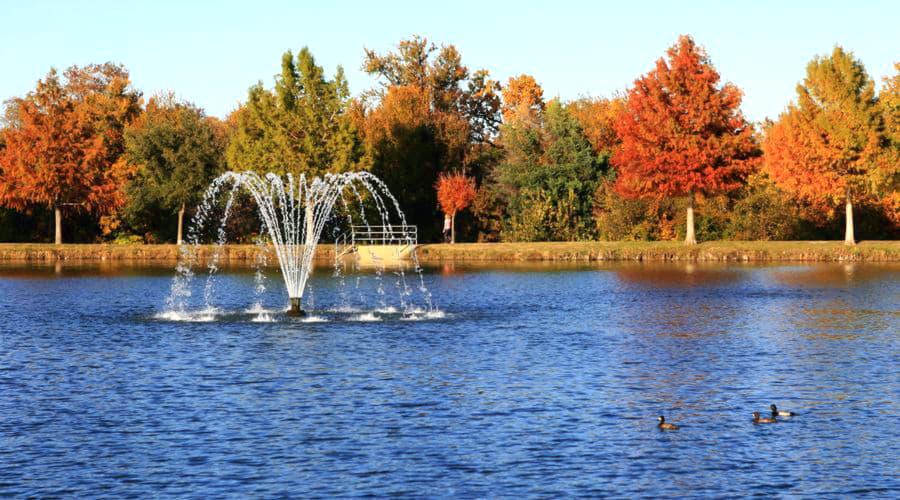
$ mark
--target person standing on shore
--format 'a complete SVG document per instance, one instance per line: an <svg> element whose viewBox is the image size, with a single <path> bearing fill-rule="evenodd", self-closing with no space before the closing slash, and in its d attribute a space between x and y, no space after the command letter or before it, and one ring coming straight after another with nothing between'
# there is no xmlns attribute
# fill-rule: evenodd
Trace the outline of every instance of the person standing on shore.
<svg viewBox="0 0 900 500"><path fill-rule="evenodd" d="M444 218L443 230L442 232L443 238L444 243L450 243L452 224L452 220L450 215L446 214Z"/></svg>

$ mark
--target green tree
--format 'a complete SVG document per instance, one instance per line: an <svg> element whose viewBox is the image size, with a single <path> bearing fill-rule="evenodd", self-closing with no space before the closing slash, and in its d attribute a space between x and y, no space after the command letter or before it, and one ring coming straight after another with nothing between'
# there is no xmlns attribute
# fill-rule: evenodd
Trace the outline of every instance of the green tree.
<svg viewBox="0 0 900 500"><path fill-rule="evenodd" d="M319 175L328 172L338 172L368 169L368 164L362 142L348 114L349 92L342 68L338 67L334 80L326 80L322 67L318 66L308 48L304 47L295 58L289 50L282 56L281 76L276 78L274 90L264 89L262 81L250 88L247 102L237 111L237 126L226 152L227 163L231 170Z"/></svg>
<svg viewBox="0 0 900 500"><path fill-rule="evenodd" d="M138 168L126 187L127 201L125 217L131 226L139 230L160 233L172 225L159 222L177 212L177 245L183 243L183 222L186 209L198 202L211 180L224 170L224 137L213 118L206 117L202 110L189 103L176 101L170 94L151 98L142 116L125 131L127 161Z"/></svg>
<svg viewBox="0 0 900 500"><path fill-rule="evenodd" d="M494 170L490 180L499 187L494 190L502 199L507 214L500 238L513 241L562 240L569 241L589 238L594 235L592 217L592 196L605 166L605 161L595 155L577 120L557 99L547 105L545 111L524 114L501 127L501 142L504 146L505 158Z"/></svg>

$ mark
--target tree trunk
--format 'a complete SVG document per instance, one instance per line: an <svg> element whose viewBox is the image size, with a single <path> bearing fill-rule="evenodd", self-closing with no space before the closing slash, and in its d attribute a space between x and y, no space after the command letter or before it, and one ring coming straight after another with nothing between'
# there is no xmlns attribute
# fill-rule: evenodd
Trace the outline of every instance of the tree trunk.
<svg viewBox="0 0 900 500"><path fill-rule="evenodd" d="M694 197L693 193L690 193L688 199L687 215L686 226L687 224L686 231L685 245L695 245L696 243L694 224L694 212L693 208L694 202Z"/></svg>
<svg viewBox="0 0 900 500"><path fill-rule="evenodd" d="M455 218L456 212L453 212L451 216L451 239L450 243L453 244L455 243Z"/></svg>
<svg viewBox="0 0 900 500"><path fill-rule="evenodd" d="M62 244L62 228L61 230L62 220L61 210L58 206L54 208L55 216L55 244L59 245Z"/></svg>
<svg viewBox="0 0 900 500"><path fill-rule="evenodd" d="M183 244L183 220L185 212L185 205L183 202L178 213L178 221L177 244L179 246Z"/></svg>
<svg viewBox="0 0 900 500"><path fill-rule="evenodd" d="M844 240L845 245L855 245L855 239L853 219L853 211L851 198L848 193L846 201L846 219L845 242Z"/></svg>

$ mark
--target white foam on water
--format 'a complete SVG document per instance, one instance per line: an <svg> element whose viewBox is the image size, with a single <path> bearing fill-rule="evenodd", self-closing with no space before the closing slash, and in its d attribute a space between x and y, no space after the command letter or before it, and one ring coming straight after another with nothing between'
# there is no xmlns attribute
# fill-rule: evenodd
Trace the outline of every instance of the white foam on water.
<svg viewBox="0 0 900 500"><path fill-rule="evenodd" d="M435 310L429 311L424 313L419 310L421 312L407 312L403 317L399 318L404 321L419 321L435 319L442 319L448 317L447 313L443 311L439 310Z"/></svg>
<svg viewBox="0 0 900 500"><path fill-rule="evenodd" d="M270 314L264 313L260 313L251 320L253 322L274 322L276 321L274 317L273 318Z"/></svg>
<svg viewBox="0 0 900 500"><path fill-rule="evenodd" d="M385 306L387 307L382 307L375 310L375 312L381 313L384 314L393 314L398 312L398 308L391 306Z"/></svg>
<svg viewBox="0 0 900 500"><path fill-rule="evenodd" d="M308 323L315 323L325 322L329 321L325 318L320 316L315 316L311 315L305 317L301 319L301 322Z"/></svg>
<svg viewBox="0 0 900 500"><path fill-rule="evenodd" d="M257 314L261 315L276 312L276 310L268 309L264 308L261 303L257 302L257 303L250 307L249 309L245 310L245 313L250 314Z"/></svg>
<svg viewBox="0 0 900 500"><path fill-rule="evenodd" d="M373 321L381 321L381 318L377 317L373 312L368 312L366 313L358 314L350 317L349 320L352 321L370 322Z"/></svg>
<svg viewBox="0 0 900 500"><path fill-rule="evenodd" d="M328 310L329 312L340 313L360 313L364 311L360 308L351 306L338 306L340 307L333 308Z"/></svg>
<svg viewBox="0 0 900 500"><path fill-rule="evenodd" d="M169 321L190 322L210 322L215 320L217 314L221 314L221 310L214 308L208 308L208 309L197 311L177 311L173 310L160 312L154 315L154 319L157 319Z"/></svg>

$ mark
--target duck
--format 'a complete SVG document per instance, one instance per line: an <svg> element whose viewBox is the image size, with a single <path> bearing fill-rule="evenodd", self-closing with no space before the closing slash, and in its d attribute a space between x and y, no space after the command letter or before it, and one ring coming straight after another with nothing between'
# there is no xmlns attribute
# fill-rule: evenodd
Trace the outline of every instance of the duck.
<svg viewBox="0 0 900 500"><path fill-rule="evenodd" d="M779 411L774 403L773 405L770 405L771 413L773 417L779 416L784 417L796 416L798 414L797 413L789 411Z"/></svg>
<svg viewBox="0 0 900 500"><path fill-rule="evenodd" d="M658 423L657 427L662 430L678 430L680 426L673 424L665 422L665 417L661 415L658 418Z"/></svg>
<svg viewBox="0 0 900 500"><path fill-rule="evenodd" d="M776 418L772 417L773 418L761 418L759 412L753 412L753 423L755 424L764 423L768 424L769 423L775 423L777 422Z"/></svg>

